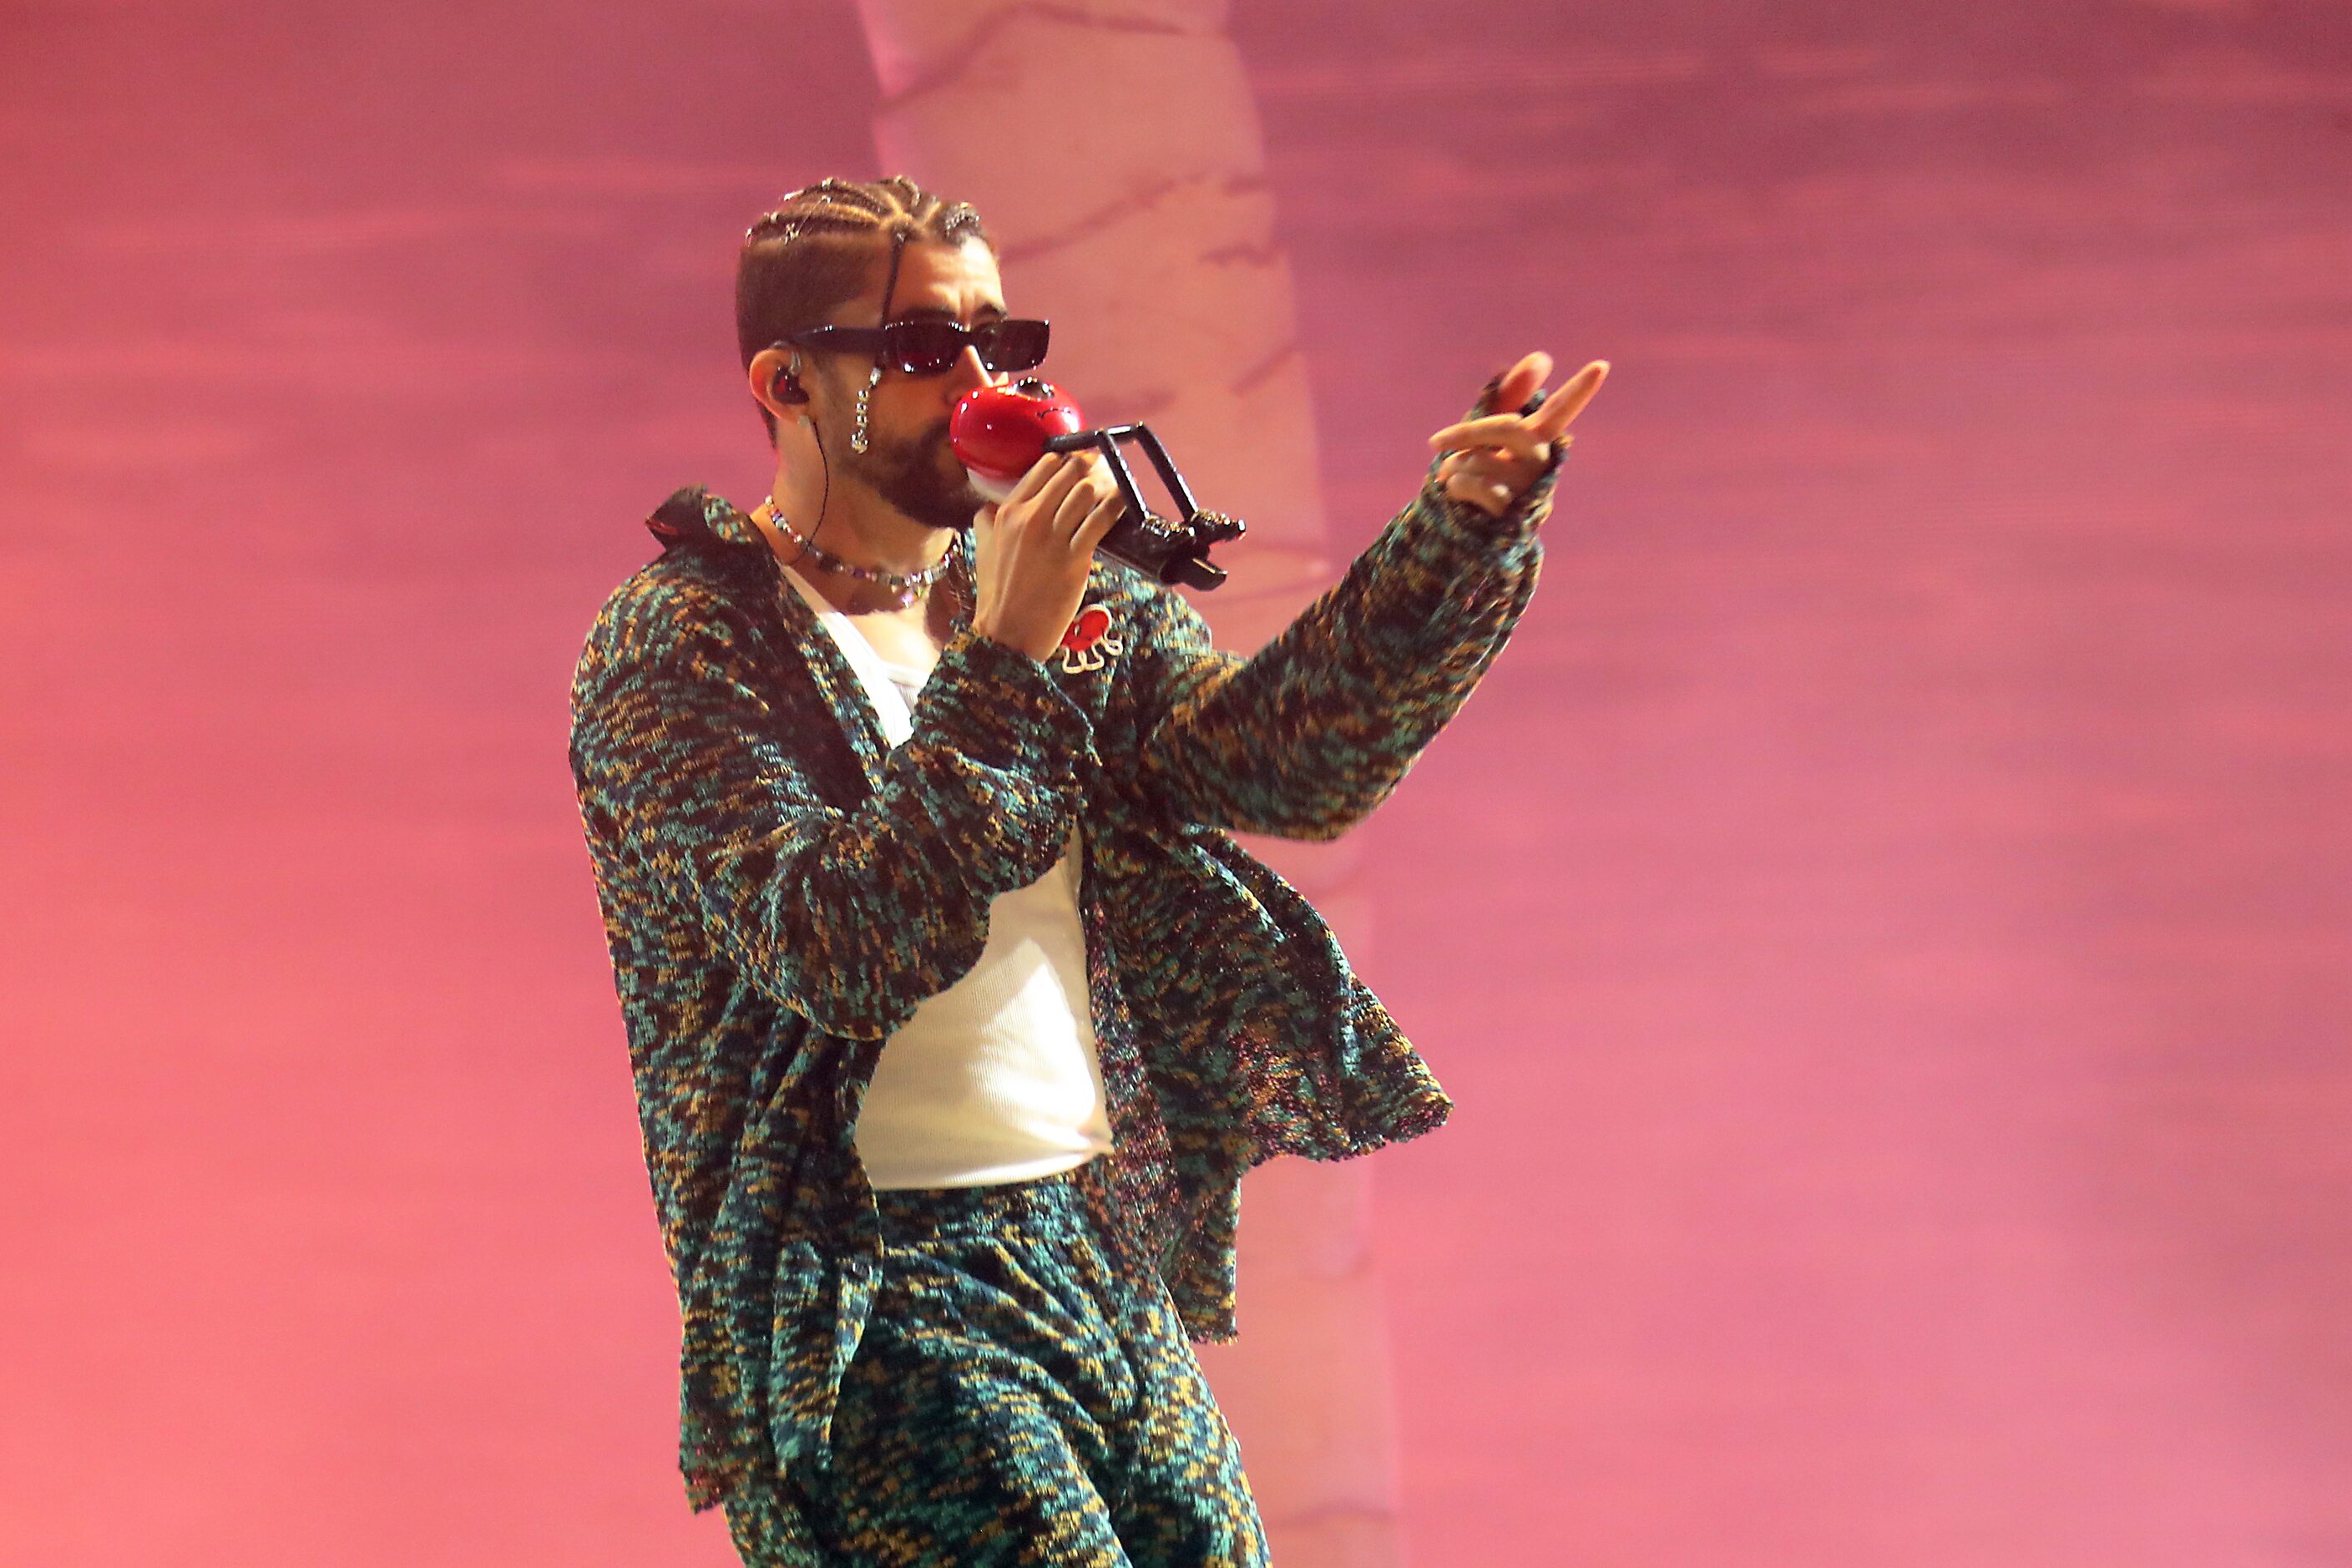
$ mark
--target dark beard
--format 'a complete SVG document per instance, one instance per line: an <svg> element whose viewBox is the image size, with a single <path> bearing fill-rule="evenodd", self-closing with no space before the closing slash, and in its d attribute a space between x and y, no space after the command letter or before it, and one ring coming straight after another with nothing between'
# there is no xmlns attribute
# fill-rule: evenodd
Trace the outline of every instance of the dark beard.
<svg viewBox="0 0 2352 1568"><path fill-rule="evenodd" d="M870 489L905 515L930 527L960 531L969 530L984 500L960 468L952 481L943 476L939 459L948 442L948 429L942 425L914 438L898 441L876 440L868 452L854 459L859 475Z"/></svg>

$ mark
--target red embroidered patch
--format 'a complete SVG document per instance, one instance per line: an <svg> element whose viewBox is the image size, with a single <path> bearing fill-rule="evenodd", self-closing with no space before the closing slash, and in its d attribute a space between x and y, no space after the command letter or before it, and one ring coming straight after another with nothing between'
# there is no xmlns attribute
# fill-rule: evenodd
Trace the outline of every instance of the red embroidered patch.
<svg viewBox="0 0 2352 1568"><path fill-rule="evenodd" d="M1109 629L1111 619L1108 610L1098 604L1084 607L1066 628L1059 646L1066 649L1082 652L1101 639Z"/></svg>

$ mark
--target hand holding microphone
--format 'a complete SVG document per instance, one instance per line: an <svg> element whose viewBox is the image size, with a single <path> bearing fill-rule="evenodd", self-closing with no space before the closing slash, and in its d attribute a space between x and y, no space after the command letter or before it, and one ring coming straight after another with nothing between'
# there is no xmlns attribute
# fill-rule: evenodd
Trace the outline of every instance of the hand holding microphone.
<svg viewBox="0 0 2352 1568"><path fill-rule="evenodd" d="M1046 452L1029 468L1002 501L984 505L975 518L976 597L973 629L1043 662L1053 654L1081 605L1096 548L1124 511L1124 501L1097 452Z"/></svg>
<svg viewBox="0 0 2352 1568"><path fill-rule="evenodd" d="M1108 472L1122 502L1108 531L1097 538L1102 553L1162 583L1213 590L1227 574L1207 558L1210 545L1239 538L1246 530L1242 521L1198 508L1179 470L1149 426L1132 423L1087 430L1076 404L1052 384L1033 377L1013 384L976 388L959 400L950 419L950 440L956 457L982 493L1003 498L1045 457L1083 450ZM1119 441L1132 440L1142 446L1174 505L1177 518L1160 517L1148 507L1118 447Z"/></svg>

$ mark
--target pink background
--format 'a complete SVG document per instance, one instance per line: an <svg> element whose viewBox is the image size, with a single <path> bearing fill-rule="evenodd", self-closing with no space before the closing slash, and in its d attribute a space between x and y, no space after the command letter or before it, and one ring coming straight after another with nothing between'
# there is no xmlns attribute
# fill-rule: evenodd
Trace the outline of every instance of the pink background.
<svg viewBox="0 0 2352 1568"><path fill-rule="evenodd" d="M1471 12L1419 1L1239 7L1309 348L1336 544L1352 553L1412 490L1428 433L1524 349L1615 363L1563 479L1542 592L1485 689L1364 834L1382 914L1366 970L1461 1104L1451 1129L1379 1160L1380 1246L1395 1335L1408 1541L1419 1563L2232 1568L2352 1563L2352 16L2330 0L1999 6L1822 1ZM566 679L594 606L653 548L637 520L681 482L757 498L764 448L735 374L727 299L734 240L773 195L828 173L871 176L872 73L845 5L46 4L0 9L0 811L1 1560L31 1564L723 1564L718 1516L688 1517L674 1468L676 1317L639 1157L621 1032L563 760Z"/></svg>

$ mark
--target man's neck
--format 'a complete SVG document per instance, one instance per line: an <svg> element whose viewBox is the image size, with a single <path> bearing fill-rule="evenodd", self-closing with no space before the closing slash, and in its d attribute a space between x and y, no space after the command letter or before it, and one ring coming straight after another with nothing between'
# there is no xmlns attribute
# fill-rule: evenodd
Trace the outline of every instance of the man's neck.
<svg viewBox="0 0 2352 1568"><path fill-rule="evenodd" d="M878 501L863 514L842 508L838 497L811 543L826 556L875 570L905 575L919 573L937 564L956 543L951 531L927 526ZM751 514L779 562L791 569L835 608L848 614L895 613L876 584L821 563L775 523L774 514L763 506ZM782 519L804 539L812 531L785 510ZM911 617L921 616L923 598L919 595L915 605L897 613Z"/></svg>

